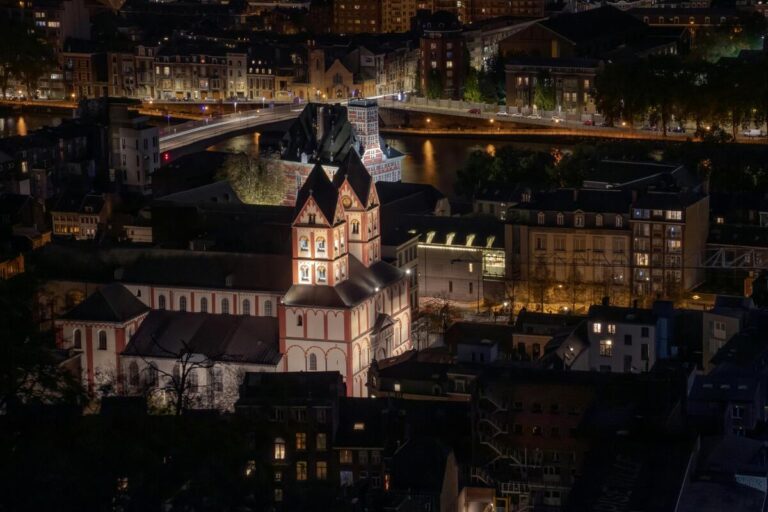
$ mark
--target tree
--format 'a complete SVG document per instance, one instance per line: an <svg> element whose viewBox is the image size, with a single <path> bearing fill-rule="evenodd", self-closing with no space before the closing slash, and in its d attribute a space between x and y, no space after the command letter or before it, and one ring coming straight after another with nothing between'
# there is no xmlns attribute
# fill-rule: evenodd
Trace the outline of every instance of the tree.
<svg viewBox="0 0 768 512"><path fill-rule="evenodd" d="M467 75L464 86L464 92L463 97L465 101L472 102L478 102L482 101L479 78L479 72L473 68L470 68Z"/></svg>
<svg viewBox="0 0 768 512"><path fill-rule="evenodd" d="M529 302L533 302L537 304L537 311L544 311L545 304L548 303L548 297L553 281L553 277L546 261L540 257L535 262L532 271L529 275L528 285L529 293Z"/></svg>
<svg viewBox="0 0 768 512"><path fill-rule="evenodd" d="M173 368L169 371L161 365L157 365L155 361L143 355L140 356L147 367L152 368L160 375L164 376L164 384L160 388L172 397L171 409L174 415L181 415L192 406L195 400L199 399L197 379L199 369L208 372L213 368L215 363L213 358L195 351L186 340L180 339L177 347L167 347L154 336L152 338L153 345L164 358L170 358L175 362Z"/></svg>
<svg viewBox="0 0 768 512"><path fill-rule="evenodd" d="M60 360L56 356L51 338L39 330L35 308L39 286L33 274L29 271L11 279L0 281L0 364L0 412L5 412L17 405L37 403L49 404L53 403L78 405L84 402L85 392L80 382L80 376L72 374L59 364Z"/></svg>
<svg viewBox="0 0 768 512"><path fill-rule="evenodd" d="M427 98L432 99L438 99L442 97L444 93L444 84L442 75L436 70L432 70L429 74L427 78L426 90L426 94Z"/></svg>
<svg viewBox="0 0 768 512"><path fill-rule="evenodd" d="M556 107L556 95L554 83L549 73L543 72L538 75L534 91L534 104L538 109L546 111L553 111Z"/></svg>
<svg viewBox="0 0 768 512"><path fill-rule="evenodd" d="M278 165L273 160L261 159L257 160L244 153L239 153L228 156L222 167L217 174L217 179L227 179L241 201L248 204L259 204L276 205L281 204L285 196L286 183L285 178Z"/></svg>
<svg viewBox="0 0 768 512"><path fill-rule="evenodd" d="M53 54L51 49L46 42L35 37L27 33L27 36L22 38L18 43L16 50L18 52L19 62L16 67L18 76L23 82L26 88L28 97L33 97L37 88L37 82L52 66L53 58Z"/></svg>

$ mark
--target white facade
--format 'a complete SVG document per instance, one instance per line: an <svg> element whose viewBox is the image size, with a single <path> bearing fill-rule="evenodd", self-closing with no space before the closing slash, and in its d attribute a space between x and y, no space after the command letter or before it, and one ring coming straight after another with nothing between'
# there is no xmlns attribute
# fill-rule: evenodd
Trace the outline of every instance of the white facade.
<svg viewBox="0 0 768 512"><path fill-rule="evenodd" d="M160 168L159 145L159 132L157 127L145 125L142 118L138 118L130 125L122 126L117 129L117 139L114 143L115 151L113 158L113 164L120 174L124 185L137 188L147 193L150 192L152 175Z"/></svg>
<svg viewBox="0 0 768 512"><path fill-rule="evenodd" d="M656 348L657 326L655 321L639 322L622 322L590 318L588 322L588 336L590 344L589 349L578 358L571 369L578 370L589 370L631 373L648 371L655 363L657 359Z"/></svg>

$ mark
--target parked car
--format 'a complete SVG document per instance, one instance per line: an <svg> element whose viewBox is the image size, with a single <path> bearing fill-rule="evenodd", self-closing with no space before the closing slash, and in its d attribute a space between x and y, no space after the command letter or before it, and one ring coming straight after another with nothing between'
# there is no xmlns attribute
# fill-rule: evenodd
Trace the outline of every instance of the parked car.
<svg viewBox="0 0 768 512"><path fill-rule="evenodd" d="M553 116L551 121L557 124L565 122L565 119L561 117Z"/></svg>
<svg viewBox="0 0 768 512"><path fill-rule="evenodd" d="M763 136L762 130L760 129L752 128L754 129L748 129L743 131L742 134L743 135L747 137L759 137Z"/></svg>
<svg viewBox="0 0 768 512"><path fill-rule="evenodd" d="M593 120L589 119L587 121L586 119L583 123L584 126L595 126L595 122Z"/></svg>
<svg viewBox="0 0 768 512"><path fill-rule="evenodd" d="M672 130L673 133L686 133L686 131L685 127L679 125L675 127Z"/></svg>
<svg viewBox="0 0 768 512"><path fill-rule="evenodd" d="M500 116L505 117L509 115L507 111L505 110L501 110L496 113L496 116Z"/></svg>
<svg viewBox="0 0 768 512"><path fill-rule="evenodd" d="M521 112L515 112L510 115L513 117L523 117L523 113Z"/></svg>
<svg viewBox="0 0 768 512"><path fill-rule="evenodd" d="M481 114L481 110L478 108L472 108L468 110L469 115L470 114L474 114L478 115Z"/></svg>
<svg viewBox="0 0 768 512"><path fill-rule="evenodd" d="M534 113L530 115L527 117L530 119L542 119L542 117L541 115L537 113Z"/></svg>

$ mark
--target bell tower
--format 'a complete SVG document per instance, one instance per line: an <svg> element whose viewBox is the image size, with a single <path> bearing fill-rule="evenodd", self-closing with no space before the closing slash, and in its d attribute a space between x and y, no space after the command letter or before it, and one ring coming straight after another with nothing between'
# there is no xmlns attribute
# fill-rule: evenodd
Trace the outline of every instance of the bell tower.
<svg viewBox="0 0 768 512"><path fill-rule="evenodd" d="M367 166L376 163L383 162L384 156L380 143L378 105L375 100L357 99L349 101L347 111L348 119L353 126L357 138L361 146L356 148L361 157L363 164Z"/></svg>

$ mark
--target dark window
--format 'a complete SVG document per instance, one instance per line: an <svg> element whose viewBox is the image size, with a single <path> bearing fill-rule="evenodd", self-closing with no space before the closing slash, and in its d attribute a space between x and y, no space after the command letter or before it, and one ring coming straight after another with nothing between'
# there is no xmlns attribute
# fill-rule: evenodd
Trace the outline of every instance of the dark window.
<svg viewBox="0 0 768 512"><path fill-rule="evenodd" d="M179 306L179 310L183 312L187 311L187 299L185 296L181 296L183 297L180 297Z"/></svg>
<svg viewBox="0 0 768 512"><path fill-rule="evenodd" d="M641 337L645 338L649 337L649 328L647 327L642 327L641 330Z"/></svg>
<svg viewBox="0 0 768 512"><path fill-rule="evenodd" d="M98 349L101 350L107 350L107 335L105 331L99 331L98 340Z"/></svg>
<svg viewBox="0 0 768 512"><path fill-rule="evenodd" d="M644 362L649 360L649 348L648 344L644 343L642 344L641 345L641 358Z"/></svg>
<svg viewBox="0 0 768 512"><path fill-rule="evenodd" d="M166 298L165 296L161 294L158 298L158 308L162 310L166 309Z"/></svg>
<svg viewBox="0 0 768 512"><path fill-rule="evenodd" d="M624 358L624 372L631 372L632 370L632 356L630 355L625 355Z"/></svg>
<svg viewBox="0 0 768 512"><path fill-rule="evenodd" d="M208 303L207 298L201 298L200 307L200 311L204 313L207 313L208 311Z"/></svg>
<svg viewBox="0 0 768 512"><path fill-rule="evenodd" d="M626 345L632 345L632 335L630 334L625 334L624 339L625 346Z"/></svg>
<svg viewBox="0 0 768 512"><path fill-rule="evenodd" d="M82 335L81 331L78 329L74 331L74 349L78 349L82 348Z"/></svg>

